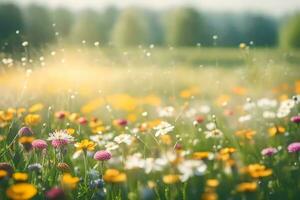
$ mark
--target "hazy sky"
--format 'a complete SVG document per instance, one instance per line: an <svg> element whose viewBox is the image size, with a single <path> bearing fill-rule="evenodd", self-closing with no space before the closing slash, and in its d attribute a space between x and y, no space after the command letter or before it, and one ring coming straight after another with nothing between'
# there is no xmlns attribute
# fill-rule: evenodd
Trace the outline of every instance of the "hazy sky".
<svg viewBox="0 0 300 200"><path fill-rule="evenodd" d="M109 5L114 5L120 7L128 6L133 5L156 9L162 9L174 6L183 5L191 5L205 11L218 11L239 12L250 11L257 12L261 12L274 15L280 15L300 10L300 0L10 0L22 4L27 4L33 2L37 2L44 5L48 5L52 7L62 6L66 6L71 7L75 9L79 9L87 7L99 8L103 8Z"/></svg>

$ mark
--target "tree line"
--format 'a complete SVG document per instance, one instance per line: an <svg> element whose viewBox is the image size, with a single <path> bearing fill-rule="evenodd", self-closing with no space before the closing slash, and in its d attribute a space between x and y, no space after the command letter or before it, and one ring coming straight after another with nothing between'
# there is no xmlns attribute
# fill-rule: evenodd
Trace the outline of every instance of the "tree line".
<svg viewBox="0 0 300 200"><path fill-rule="evenodd" d="M286 47L300 47L300 15L294 15L290 17L282 19L278 19L264 15L247 13L245 14L207 13L199 11L189 7L183 7L160 11L156 11L139 8L125 8L121 10L114 7L110 7L104 10L98 11L90 9L83 10L75 13L65 8L58 8L53 10L39 5L32 5L25 7L20 7L11 3L0 4L0 44L3 51L16 51L22 48L22 41L28 41L31 46L38 47L42 47L59 41L63 41L73 43L82 43L89 45L99 44L103 46L132 46L153 44L159 46L216 46L235 47L242 43L252 43L256 46L267 47L271 47L279 45Z"/></svg>

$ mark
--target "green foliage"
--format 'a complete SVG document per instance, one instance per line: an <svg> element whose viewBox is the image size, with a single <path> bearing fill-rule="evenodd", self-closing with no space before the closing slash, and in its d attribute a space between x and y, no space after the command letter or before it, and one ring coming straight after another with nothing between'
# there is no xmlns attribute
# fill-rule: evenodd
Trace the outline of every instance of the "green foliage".
<svg viewBox="0 0 300 200"><path fill-rule="evenodd" d="M119 46L136 46L141 44L145 44L149 43L149 28L147 25L146 19L144 15L136 9L134 8L128 8L123 11L117 21L113 31L113 39L114 45Z"/></svg>
<svg viewBox="0 0 300 200"><path fill-rule="evenodd" d="M0 43L2 47L2 50L7 51L13 51L20 46L15 43L19 43L19 37L16 33L17 29L18 30L23 32L24 24L21 11L18 7L13 4L2 4L0 7Z"/></svg>
<svg viewBox="0 0 300 200"><path fill-rule="evenodd" d="M204 39L204 28L205 26L199 14L195 9L189 8L180 8L175 10L171 11L167 17L166 26L166 40L167 44L177 46L194 46L199 42Z"/></svg>
<svg viewBox="0 0 300 200"><path fill-rule="evenodd" d="M53 20L56 25L55 28L55 30L59 32L59 34L63 37L68 37L70 33L74 20L73 13L71 13L68 9L62 8L57 8L53 13Z"/></svg>
<svg viewBox="0 0 300 200"><path fill-rule="evenodd" d="M76 23L73 28L72 33L72 39L77 42L79 42L85 40L88 44L92 44L95 42L99 41L100 43L104 41L105 39L106 34L103 26L104 22L101 17L100 14L95 11L91 10L84 10L80 15Z"/></svg>
<svg viewBox="0 0 300 200"><path fill-rule="evenodd" d="M55 37L54 31L50 14L46 8L40 6L34 5L32 5L27 8L25 12L26 22L26 34L28 39L33 46L43 46L53 41Z"/></svg>
<svg viewBox="0 0 300 200"><path fill-rule="evenodd" d="M297 14L293 16L288 19L287 23L284 23L284 24L281 29L280 36L280 45L285 48L300 48L300 13Z"/></svg>

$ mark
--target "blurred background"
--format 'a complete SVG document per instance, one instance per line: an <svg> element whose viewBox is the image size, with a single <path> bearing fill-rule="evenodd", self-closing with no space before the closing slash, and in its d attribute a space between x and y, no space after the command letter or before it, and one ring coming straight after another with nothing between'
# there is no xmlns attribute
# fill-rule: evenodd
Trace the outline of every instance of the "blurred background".
<svg viewBox="0 0 300 200"><path fill-rule="evenodd" d="M40 100L55 104L62 104L61 107L73 105L108 95L121 94L140 96L152 94L160 96L165 100L185 99L179 94L183 91L187 99L196 99L196 93L199 99L209 101L221 95L238 94L242 96L272 96L277 95L278 88L286 88L285 93L293 88L293 84L299 79L300 51L300 1L295 0L166 0L43 0L0 0L0 90L3 95L0 101L0 105L27 105Z"/></svg>
<svg viewBox="0 0 300 200"><path fill-rule="evenodd" d="M158 46L178 46L237 47L241 42L250 43L257 47L289 47L296 48L300 47L300 1L294 0L281 1L277 0L254 0L250 1L238 0L207 0L203 1L193 0L165 0L161 1L155 0L131 0L127 1L111 0L48 0L25 0L5 1L0 2L0 39L2 52L16 52L22 49L22 43L17 41L28 41L32 46L40 48L61 41L72 44L85 43L92 46L97 42L102 46L129 46L148 45L152 44Z"/></svg>

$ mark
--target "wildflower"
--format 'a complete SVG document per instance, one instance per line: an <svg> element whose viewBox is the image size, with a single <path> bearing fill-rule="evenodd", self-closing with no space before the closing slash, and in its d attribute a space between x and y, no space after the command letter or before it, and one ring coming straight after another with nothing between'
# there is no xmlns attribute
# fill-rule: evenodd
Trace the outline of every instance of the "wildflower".
<svg viewBox="0 0 300 200"><path fill-rule="evenodd" d="M222 131L218 129L213 129L215 130L207 131L204 132L206 136L206 138L219 138L223 136L223 132Z"/></svg>
<svg viewBox="0 0 300 200"><path fill-rule="evenodd" d="M170 117L174 116L175 111L174 107L170 106L162 108L160 108L158 110L158 116L161 117Z"/></svg>
<svg viewBox="0 0 300 200"><path fill-rule="evenodd" d="M14 200L25 200L30 199L36 195L37 191L36 187L34 185L27 183L18 183L9 187L6 191L6 195L10 198Z"/></svg>
<svg viewBox="0 0 300 200"><path fill-rule="evenodd" d="M75 143L76 151L73 155L73 157L74 159L79 157L82 152L87 152L87 151L91 152L94 151L96 144L92 141L90 141L86 139L85 139L80 142Z"/></svg>
<svg viewBox="0 0 300 200"><path fill-rule="evenodd" d="M270 128L269 127L268 132L270 136L274 136L278 134L282 134L285 133L285 128L281 126L275 126Z"/></svg>
<svg viewBox="0 0 300 200"><path fill-rule="evenodd" d="M121 172L115 169L107 169L104 174L103 178L106 182L117 183L121 183L126 181L127 179L127 177L125 173L121 173Z"/></svg>
<svg viewBox="0 0 300 200"><path fill-rule="evenodd" d="M20 136L32 136L33 134L32 130L30 128L25 126L26 127L21 127L23 128L19 129L18 134Z"/></svg>
<svg viewBox="0 0 300 200"><path fill-rule="evenodd" d="M61 188L55 187L53 188L52 188L46 192L45 197L46 195L46 199L51 200L62 200L66 199L64 192Z"/></svg>
<svg viewBox="0 0 300 200"><path fill-rule="evenodd" d="M172 139L170 135L167 134L165 135L160 136L160 140L161 140L163 144L170 145L172 143Z"/></svg>
<svg viewBox="0 0 300 200"><path fill-rule="evenodd" d="M256 190L257 188L257 183L255 182L245 182L243 183L242 183L238 185L237 184L236 190L239 192L252 192Z"/></svg>
<svg viewBox="0 0 300 200"><path fill-rule="evenodd" d="M66 145L74 140L74 138L65 131L67 130L60 130L49 134L48 140L52 142L51 143L54 148L58 148L62 147Z"/></svg>
<svg viewBox="0 0 300 200"><path fill-rule="evenodd" d="M61 179L61 182L64 187L68 189L75 189L80 179L78 177L74 177L70 174L69 173L65 173L65 175L64 173Z"/></svg>
<svg viewBox="0 0 300 200"><path fill-rule="evenodd" d="M18 141L19 141L20 144L22 144L25 150L28 151L32 149L32 140L33 142L35 138L30 136L23 136L21 137L20 137Z"/></svg>
<svg viewBox="0 0 300 200"><path fill-rule="evenodd" d="M196 117L196 122L199 124L205 121L203 120L205 119L202 115L200 115Z"/></svg>
<svg viewBox="0 0 300 200"><path fill-rule="evenodd" d="M66 172L70 171L70 168L68 164L66 163L58 163L57 166L58 169L64 172Z"/></svg>
<svg viewBox="0 0 300 200"><path fill-rule="evenodd" d="M163 182L166 184L174 184L180 181L180 176L177 174L170 174L163 176Z"/></svg>
<svg viewBox="0 0 300 200"><path fill-rule="evenodd" d="M31 171L40 172L42 168L42 165L38 163L33 163L35 164L31 164L28 166L28 170Z"/></svg>
<svg viewBox="0 0 300 200"><path fill-rule="evenodd" d="M300 123L300 115L296 116L291 117L291 121L298 124Z"/></svg>
<svg viewBox="0 0 300 200"><path fill-rule="evenodd" d="M119 144L124 143L128 145L130 145L132 142L132 136L128 134L121 134L117 136L114 138L114 141Z"/></svg>
<svg viewBox="0 0 300 200"><path fill-rule="evenodd" d="M113 124L117 126L123 127L127 125L128 123L129 122L125 119L117 119L113 121Z"/></svg>
<svg viewBox="0 0 300 200"><path fill-rule="evenodd" d="M103 179L99 179L99 178L95 180L93 180L90 182L90 186L92 189L99 188L97 189L102 189L104 187L104 183Z"/></svg>
<svg viewBox="0 0 300 200"><path fill-rule="evenodd" d="M64 111L57 111L59 112L55 112L55 117L58 119L64 119L67 115L68 113Z"/></svg>
<svg viewBox="0 0 300 200"><path fill-rule="evenodd" d="M110 159L111 159L112 156L110 152L105 150L100 150L102 151L97 151L94 155L94 159L100 161L106 161Z"/></svg>
<svg viewBox="0 0 300 200"><path fill-rule="evenodd" d="M201 197L201 200L217 200L218 198L218 196L215 191L207 191L204 193L203 194Z"/></svg>
<svg viewBox="0 0 300 200"><path fill-rule="evenodd" d="M38 112L42 110L44 107L44 105L40 103L38 103L33 105L27 110L31 113Z"/></svg>
<svg viewBox="0 0 300 200"><path fill-rule="evenodd" d="M12 176L15 181L21 181L19 182L26 181L27 181L28 177L28 174L19 172L17 172L12 175L14 176Z"/></svg>
<svg viewBox="0 0 300 200"><path fill-rule="evenodd" d="M33 140L32 143L31 142L33 148L38 150L42 150L46 148L47 148L48 145L47 145L46 141L39 139L35 139L37 140Z"/></svg>
<svg viewBox="0 0 300 200"><path fill-rule="evenodd" d="M237 136L246 138L248 140L252 140L255 135L256 135L256 131L249 129L242 129L244 130L239 130L235 132L235 136L236 134Z"/></svg>
<svg viewBox="0 0 300 200"><path fill-rule="evenodd" d="M86 125L88 122L86 118L84 117L79 117L81 118L77 118L79 119L77 120L80 125Z"/></svg>
<svg viewBox="0 0 300 200"><path fill-rule="evenodd" d="M244 43L240 43L239 46L240 49L244 49L248 46Z"/></svg>
<svg viewBox="0 0 300 200"><path fill-rule="evenodd" d="M277 149L272 147L269 147L264 149L261 151L261 153L264 157L265 156L271 156L277 153L279 151Z"/></svg>
<svg viewBox="0 0 300 200"><path fill-rule="evenodd" d="M108 142L105 146L105 148L109 151L115 150L119 148L119 145L114 142Z"/></svg>
<svg viewBox="0 0 300 200"><path fill-rule="evenodd" d="M271 169L267 169L264 165L256 164L251 164L246 167L241 169L242 172L244 172L248 173L251 177L255 178L259 178L268 176L272 175L272 171Z"/></svg>
<svg viewBox="0 0 300 200"><path fill-rule="evenodd" d="M299 152L300 150L300 142L293 142L295 143L291 143L290 146L289 144L287 150L288 148L288 152L292 153Z"/></svg>
<svg viewBox="0 0 300 200"><path fill-rule="evenodd" d="M194 152L192 156L194 158L192 159L200 160L212 158L213 154L210 152L204 151L202 152Z"/></svg>
<svg viewBox="0 0 300 200"><path fill-rule="evenodd" d="M157 126L153 128L156 130L155 136L157 137L161 135L164 135L172 131L173 131L174 128L175 127L167 122L163 122L165 121L162 122Z"/></svg>
<svg viewBox="0 0 300 200"><path fill-rule="evenodd" d="M0 180L7 176L8 176L8 172L4 170L0 170Z"/></svg>
<svg viewBox="0 0 300 200"><path fill-rule="evenodd" d="M41 121L41 116L37 114L29 114L26 116L25 117L24 121L26 125L34 126L35 125L39 124Z"/></svg>
<svg viewBox="0 0 300 200"><path fill-rule="evenodd" d="M209 187L214 188L218 186L219 185L219 181L216 179L209 179L206 181L206 185Z"/></svg>
<svg viewBox="0 0 300 200"><path fill-rule="evenodd" d="M3 170L7 172L10 177L14 172L14 169L11 164L5 162L1 162L0 165L0 170Z"/></svg>
<svg viewBox="0 0 300 200"><path fill-rule="evenodd" d="M184 182L188 180L191 177L195 175L201 175L205 172L207 167L202 161L198 160L185 160L178 165L178 168L179 172L183 175L180 175L180 180Z"/></svg>

